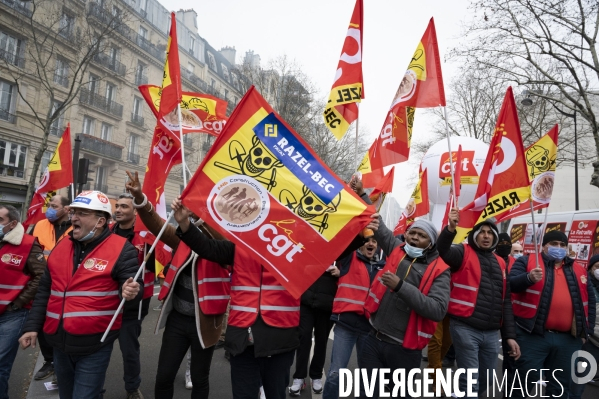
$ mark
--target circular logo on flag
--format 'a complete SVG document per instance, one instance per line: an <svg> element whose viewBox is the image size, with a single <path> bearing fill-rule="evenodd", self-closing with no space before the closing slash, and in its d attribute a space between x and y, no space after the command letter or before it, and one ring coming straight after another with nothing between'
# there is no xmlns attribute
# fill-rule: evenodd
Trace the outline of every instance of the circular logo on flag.
<svg viewBox="0 0 599 399"><path fill-rule="evenodd" d="M11 255L9 254L3 254L1 258L2 262L6 263L10 263L11 259Z"/></svg>
<svg viewBox="0 0 599 399"><path fill-rule="evenodd" d="M209 195L207 203L210 214L222 227L228 230L238 232L250 231L260 226L268 214L270 207L270 200L267 190L256 180L250 177L243 175L235 175L224 178L214 186Z"/></svg>
<svg viewBox="0 0 599 399"><path fill-rule="evenodd" d="M90 270L93 268L95 263L93 259L89 259L85 261L83 266L84 266L85 269Z"/></svg>

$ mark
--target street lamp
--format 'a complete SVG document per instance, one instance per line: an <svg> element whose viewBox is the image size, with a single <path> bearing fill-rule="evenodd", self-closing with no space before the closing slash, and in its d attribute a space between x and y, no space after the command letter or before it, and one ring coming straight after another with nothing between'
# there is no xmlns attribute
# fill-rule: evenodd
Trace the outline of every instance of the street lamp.
<svg viewBox="0 0 599 399"><path fill-rule="evenodd" d="M556 106L554 102L550 99L548 99L551 105L561 114L566 117L573 118L574 124L574 161L575 163L574 167L575 177L575 210L578 211L579 209L579 200L578 177L578 162L577 139L577 127L576 110L571 114L565 112ZM521 100L521 105L528 107L529 106L533 105L533 101L530 96L531 92L527 90L524 91L525 98Z"/></svg>

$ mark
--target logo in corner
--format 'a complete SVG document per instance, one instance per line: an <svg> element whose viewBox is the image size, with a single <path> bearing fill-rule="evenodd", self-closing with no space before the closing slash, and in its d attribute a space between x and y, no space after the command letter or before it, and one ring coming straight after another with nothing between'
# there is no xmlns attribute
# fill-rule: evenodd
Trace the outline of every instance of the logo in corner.
<svg viewBox="0 0 599 399"><path fill-rule="evenodd" d="M22 256L8 253L3 255L2 254L1 261L4 263L9 264L15 266L19 266L21 262L23 257Z"/></svg>
<svg viewBox="0 0 599 399"><path fill-rule="evenodd" d="M90 271L97 272L103 272L106 268L108 264L108 261L100 259L94 258L90 258L85 261L83 265L85 269Z"/></svg>
<svg viewBox="0 0 599 399"><path fill-rule="evenodd" d="M242 175L233 175L223 179L216 184L211 191L207 202L207 206L211 216L224 228L230 231L239 232L244 232L253 230L262 224L268 214L270 207L270 199L267 190L256 180L248 176Z"/></svg>

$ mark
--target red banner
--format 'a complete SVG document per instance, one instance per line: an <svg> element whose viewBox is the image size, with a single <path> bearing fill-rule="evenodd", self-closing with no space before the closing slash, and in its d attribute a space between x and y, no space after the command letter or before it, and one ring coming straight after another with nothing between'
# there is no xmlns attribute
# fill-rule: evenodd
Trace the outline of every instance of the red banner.
<svg viewBox="0 0 599 399"><path fill-rule="evenodd" d="M176 109L181 100L182 94L181 77L180 73L179 50L177 38L176 19L175 13L171 11L171 23L167 46L162 85L161 98L159 113L161 118Z"/></svg>
<svg viewBox="0 0 599 399"><path fill-rule="evenodd" d="M236 244L239 249L246 251L267 267L291 294L298 297L319 277L367 224L375 210L368 206L338 177L323 163L305 141L282 120L252 86L240 102L200 167L190 181L182 195L183 204Z"/></svg>
<svg viewBox="0 0 599 399"><path fill-rule="evenodd" d="M588 267L588 262L592 256L599 253L599 222L596 220L574 220L571 226L568 239L568 255L586 268Z"/></svg>

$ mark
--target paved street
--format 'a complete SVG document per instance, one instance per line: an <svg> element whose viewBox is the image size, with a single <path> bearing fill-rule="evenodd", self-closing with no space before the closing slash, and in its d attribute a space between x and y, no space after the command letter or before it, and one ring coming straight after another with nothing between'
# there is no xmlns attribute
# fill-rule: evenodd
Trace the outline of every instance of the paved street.
<svg viewBox="0 0 599 399"><path fill-rule="evenodd" d="M33 369L37 370L41 365L42 360L37 358L37 350L28 349L24 351L20 349L11 374L9 394L11 399L35 399L58 398L58 391L47 391L43 383L51 380L51 377L44 381L32 381ZM153 330L156 324L159 312L151 310L158 302L155 296L151 304L150 312L144 321L140 342L142 350L142 380L141 389L147 399L153 398L154 380L157 368L158 358L162 334L154 335ZM211 367L210 382L210 398L227 399L232 398L230 386L230 369L228 361L224 357L224 349L215 351ZM122 360L117 340L115 344L109 369L107 374L105 386L106 390L104 399L123 399L127 396L124 389ZM179 369L175 383L175 393L174 398L188 398L191 393L184 388L185 362ZM599 397L599 387L589 386L585 392L584 399L594 399ZM313 395L308 387L300 397L304 399L313 397L320 398L322 395ZM325 371L329 366L330 354L332 346L332 339L327 348L328 353ZM349 365L351 369L356 368L357 364L354 351ZM423 363L423 367L427 364Z"/></svg>

